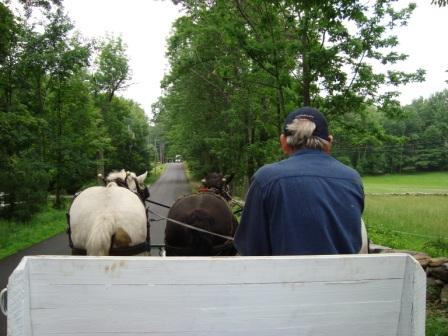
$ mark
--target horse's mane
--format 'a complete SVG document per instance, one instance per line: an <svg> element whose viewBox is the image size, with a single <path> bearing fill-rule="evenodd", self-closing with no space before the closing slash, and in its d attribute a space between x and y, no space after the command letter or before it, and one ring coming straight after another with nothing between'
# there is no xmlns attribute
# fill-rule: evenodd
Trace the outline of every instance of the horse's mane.
<svg viewBox="0 0 448 336"><path fill-rule="evenodd" d="M107 179L108 181L112 181L115 180L120 179L124 181L126 178L126 173L124 169L120 170L122 171L113 171L108 174Z"/></svg>

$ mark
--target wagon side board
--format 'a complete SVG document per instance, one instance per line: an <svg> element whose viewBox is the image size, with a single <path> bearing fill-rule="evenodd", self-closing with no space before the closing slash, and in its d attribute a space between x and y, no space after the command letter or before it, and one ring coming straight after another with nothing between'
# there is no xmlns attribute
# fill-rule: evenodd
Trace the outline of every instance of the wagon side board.
<svg viewBox="0 0 448 336"><path fill-rule="evenodd" d="M278 335L349 336L353 335L412 336L423 336L425 327L425 273L412 257L404 254L387 255L251 257L206 258L120 257L91 257L53 256L25 257L10 277L8 287L8 336L79 335L152 335L221 335Z"/></svg>

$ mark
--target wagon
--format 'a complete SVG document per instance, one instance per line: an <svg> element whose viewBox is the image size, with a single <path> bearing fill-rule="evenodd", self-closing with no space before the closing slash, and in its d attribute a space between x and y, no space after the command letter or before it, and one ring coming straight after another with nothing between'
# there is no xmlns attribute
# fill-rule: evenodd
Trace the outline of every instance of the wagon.
<svg viewBox="0 0 448 336"><path fill-rule="evenodd" d="M8 335L57 335L61 336L78 335L259 335L367 335L383 336L394 335L424 335L425 323L425 272L411 256L404 254L382 255L243 257L190 257L186 258L140 257L86 257L64 256L32 256L24 258L9 278L8 289L7 320Z"/></svg>

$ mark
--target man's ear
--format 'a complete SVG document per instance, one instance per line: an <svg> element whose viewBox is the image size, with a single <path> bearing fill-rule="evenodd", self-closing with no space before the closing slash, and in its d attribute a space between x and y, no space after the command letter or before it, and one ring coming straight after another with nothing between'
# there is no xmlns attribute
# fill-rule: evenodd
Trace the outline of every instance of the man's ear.
<svg viewBox="0 0 448 336"><path fill-rule="evenodd" d="M283 154L289 155L293 153L293 152L292 148L288 145L286 137L283 133L280 136L280 143L282 150L285 153Z"/></svg>
<svg viewBox="0 0 448 336"><path fill-rule="evenodd" d="M331 135L329 135L328 138L328 140L325 146L324 147L324 152L327 152L325 153L330 154L332 149L333 140L333 136Z"/></svg>

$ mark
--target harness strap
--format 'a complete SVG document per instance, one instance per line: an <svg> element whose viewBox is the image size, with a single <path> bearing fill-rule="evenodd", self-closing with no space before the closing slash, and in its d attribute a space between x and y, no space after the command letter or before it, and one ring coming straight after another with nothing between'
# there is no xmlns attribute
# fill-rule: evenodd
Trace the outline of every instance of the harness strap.
<svg viewBox="0 0 448 336"><path fill-rule="evenodd" d="M175 220L174 219L163 216L151 210L148 212L162 219L173 222L174 223L188 228L194 230L205 233L232 241L234 240L234 238L230 236L223 235L210 231L200 228L194 226L186 223Z"/></svg>
<svg viewBox="0 0 448 336"><path fill-rule="evenodd" d="M147 198L142 200L140 196L139 197L143 203L145 207L146 216L147 220L147 232L146 237L144 242L132 246L126 247L110 247L109 255L114 256L129 256L142 253L147 252L151 250L150 237L150 228L149 211L149 207L146 207L145 200L146 202ZM68 236L69 242L69 246L76 255L87 255L87 250L77 247L75 247L71 237L70 212L71 204L66 215L67 222L68 228L67 226L66 232ZM73 196L72 205L74 200L80 193L80 191Z"/></svg>
<svg viewBox="0 0 448 336"><path fill-rule="evenodd" d="M178 256L191 255L190 251L195 251L194 247L189 246L187 247L172 246L172 245L165 244L164 246L167 251L168 249L173 252ZM234 249L234 246L232 241L231 240L227 240L222 244L216 245L212 247L212 252L215 256L219 256L222 253L230 249Z"/></svg>

